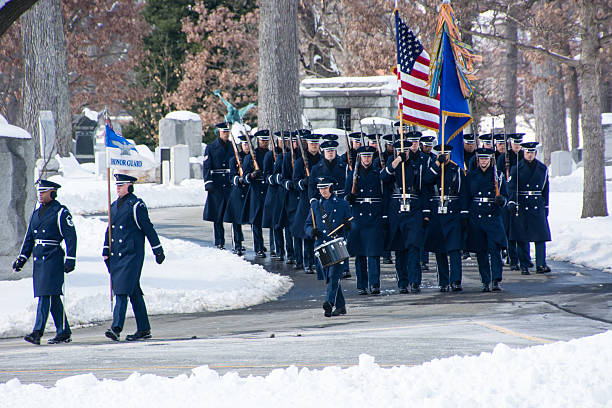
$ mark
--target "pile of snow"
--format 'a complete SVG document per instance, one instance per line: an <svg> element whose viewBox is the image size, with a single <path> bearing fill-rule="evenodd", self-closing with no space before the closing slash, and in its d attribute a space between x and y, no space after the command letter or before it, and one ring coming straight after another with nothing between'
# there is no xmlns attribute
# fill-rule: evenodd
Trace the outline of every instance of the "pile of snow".
<svg viewBox="0 0 612 408"><path fill-rule="evenodd" d="M497 345L492 353L482 353L478 356L462 357L457 356L425 363L415 367L382 368L375 363L373 357L363 354L359 356L359 365L349 368L329 367L322 370L299 369L294 366L275 370L265 377L257 376L242 377L233 372L222 376L205 366L193 369L191 374L170 378L135 373L125 380L98 380L92 373L60 379L51 389L35 384L25 385L14 379L0 385L0 399L6 407L37 406L41 405L107 407L109 402L119 398L124 406L144 406L152 408L174 406L200 406L204 400L207 405L218 407L344 407L471 407L609 407L612 395L609 376L612 365L612 332L575 340L521 349L512 349L502 344Z"/></svg>
<svg viewBox="0 0 612 408"><path fill-rule="evenodd" d="M200 246L187 241L160 237L166 256L165 262L161 265L156 264L148 244L141 282L149 314L163 314L188 313L236 309L274 300L289 290L293 285L289 278L267 272L259 265L254 265L229 252ZM106 224L99 219L76 216L74 220L78 238L76 270L66 275L65 298L69 322L74 326L84 325L111 319L109 288L109 277L101 256ZM15 281L0 281L0 337L19 336L30 332L35 319L36 301L33 297L32 278ZM48 323L48 330L54 331L51 317Z"/></svg>
<svg viewBox="0 0 612 408"><path fill-rule="evenodd" d="M584 184L584 167L579 167L567 176L560 176L549 179L550 183L550 192L577 192L582 193ZM612 166L607 166L605 169L605 174L608 178L606 182L606 189L608 192L612 192L612 175Z"/></svg>
<svg viewBox="0 0 612 408"><path fill-rule="evenodd" d="M196 113L188 111L182 110L178 111L174 111L169 113L164 118L186 121L192 120L193 121L201 121L201 120L200 116Z"/></svg>
<svg viewBox="0 0 612 408"><path fill-rule="evenodd" d="M28 131L19 127L12 125L10 125L4 116L0 115L0 137L12 138L23 139L31 139L31 136Z"/></svg>

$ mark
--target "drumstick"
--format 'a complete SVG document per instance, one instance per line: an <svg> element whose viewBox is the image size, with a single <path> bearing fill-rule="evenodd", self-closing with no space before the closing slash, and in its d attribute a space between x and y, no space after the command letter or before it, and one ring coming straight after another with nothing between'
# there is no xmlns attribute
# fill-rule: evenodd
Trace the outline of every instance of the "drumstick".
<svg viewBox="0 0 612 408"><path fill-rule="evenodd" d="M328 236L330 236L336 232L344 226L344 223L343 223L340 225L328 234ZM355 218L352 216L346 221L351 221Z"/></svg>
<svg viewBox="0 0 612 408"><path fill-rule="evenodd" d="M313 224L313 228L317 229L316 228L316 226L314 213L312 207L310 209L312 217Z"/></svg>

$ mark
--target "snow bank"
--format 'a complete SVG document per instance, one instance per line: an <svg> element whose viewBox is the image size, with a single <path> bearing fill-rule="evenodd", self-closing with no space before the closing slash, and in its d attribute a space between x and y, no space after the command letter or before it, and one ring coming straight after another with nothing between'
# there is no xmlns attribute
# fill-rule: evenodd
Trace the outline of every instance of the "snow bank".
<svg viewBox="0 0 612 408"><path fill-rule="evenodd" d="M149 314L191 313L205 311L215 311L242 308L276 299L293 287L289 278L267 272L259 265L254 265L229 252L206 247L201 247L193 243L177 239L166 239L160 236L167 260L161 265L156 264L148 244L141 282ZM73 327L111 319L109 292L109 277L101 256L106 224L97 219L75 216L74 221L78 236L76 271L66 275L65 298L68 319ZM30 331L35 319L36 301L33 297L32 282L32 278L15 281L0 281L0 336L5 337L23 335ZM50 317L47 330L54 331L54 326Z"/></svg>
<svg viewBox="0 0 612 408"><path fill-rule="evenodd" d="M478 356L462 357L457 356L425 363L415 367L382 368L375 363L373 357L363 354L359 356L359 365L349 368L329 367L322 370L298 369L294 366L275 370L265 377L257 376L241 377L236 373L221 375L205 366L193 369L191 374L170 378L134 373L124 381L98 380L93 373L69 377L57 381L54 387L48 388L35 384L25 385L14 379L0 385L0 399L6 408L41 405L107 407L109 402L120 398L122 405L140 407L212 406L219 407L346 407L471 407L611 407L612 389L609 379L612 361L612 331L594 336L523 349L512 349L502 344L497 345L492 353L482 353Z"/></svg>
<svg viewBox="0 0 612 408"><path fill-rule="evenodd" d="M193 120L191 121L201 121L201 120L200 116L196 113L188 111L183 110L179 111L175 111L168 113L165 117L165 118L185 121Z"/></svg>

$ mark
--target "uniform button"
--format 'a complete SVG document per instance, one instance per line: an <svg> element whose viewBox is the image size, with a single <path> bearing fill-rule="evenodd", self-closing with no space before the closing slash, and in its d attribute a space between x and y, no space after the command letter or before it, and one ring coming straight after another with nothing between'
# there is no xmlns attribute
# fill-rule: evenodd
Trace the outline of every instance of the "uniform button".
<svg viewBox="0 0 612 408"><path fill-rule="evenodd" d="M525 207L526 210L528 210L528 207Z"/></svg>
<svg viewBox="0 0 612 408"><path fill-rule="evenodd" d="M478 192L479 195L482 195L482 192Z"/></svg>
<svg viewBox="0 0 612 408"><path fill-rule="evenodd" d="M363 216L363 214L361 213L358 214L361 216Z"/></svg>
<svg viewBox="0 0 612 408"><path fill-rule="evenodd" d="M483 205L481 204L483 203L478 203L479 206Z"/></svg>
<svg viewBox="0 0 612 408"><path fill-rule="evenodd" d="M111 242L114 242L114 238L113 239L112 237Z"/></svg>
<svg viewBox="0 0 612 408"><path fill-rule="evenodd" d="M111 256L114 256L114 253L111 252Z"/></svg>
<svg viewBox="0 0 612 408"><path fill-rule="evenodd" d="M119 226L120 229L124 228L122 227L124 226Z"/></svg>
<svg viewBox="0 0 612 408"><path fill-rule="evenodd" d="M536 206L533 208L537 210L538 207Z"/></svg>
<svg viewBox="0 0 612 408"><path fill-rule="evenodd" d="M115 227L115 225L112 225L112 229L116 228Z"/></svg>
<svg viewBox="0 0 612 408"><path fill-rule="evenodd" d="M37 233L37 230L34 230L34 233Z"/></svg>
<svg viewBox="0 0 612 408"><path fill-rule="evenodd" d="M488 217L490 218L491 216L489 213Z"/></svg>
<svg viewBox="0 0 612 408"><path fill-rule="evenodd" d="M120 253L117 255L121 256L123 254Z"/></svg>
<svg viewBox="0 0 612 408"><path fill-rule="evenodd" d="M529 187L529 184L526 184L526 187Z"/></svg>
<svg viewBox="0 0 612 408"><path fill-rule="evenodd" d="M45 233L46 232L43 228L42 232Z"/></svg>
<svg viewBox="0 0 612 408"><path fill-rule="evenodd" d="M482 215L479 214L478 217L481 218L482 218Z"/></svg>
<svg viewBox="0 0 612 408"><path fill-rule="evenodd" d="M34 257L33 260L36 261L37 259L37 257Z"/></svg>
<svg viewBox="0 0 612 408"><path fill-rule="evenodd" d="M44 255L42 258L43 262L44 261L45 257Z"/></svg>
<svg viewBox="0 0 612 408"><path fill-rule="evenodd" d="M122 239L119 239L119 243L122 243Z"/></svg>

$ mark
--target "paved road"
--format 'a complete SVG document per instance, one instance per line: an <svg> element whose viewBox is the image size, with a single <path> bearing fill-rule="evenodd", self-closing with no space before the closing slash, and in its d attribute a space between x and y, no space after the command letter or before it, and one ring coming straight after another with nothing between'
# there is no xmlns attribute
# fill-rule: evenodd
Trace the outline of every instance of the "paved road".
<svg viewBox="0 0 612 408"><path fill-rule="evenodd" d="M22 381L51 385L64 376L93 372L98 378L125 378L135 371L170 376L188 373L191 368L206 364L222 373L235 370L242 375L267 373L275 368L296 365L300 367L319 368L331 365L356 365L360 353L374 355L378 363L385 366L419 364L432 359L458 355L472 355L490 351L500 342L516 347L523 347L589 335L612 329L612 274L564 263L551 262L552 274L523 276L505 269L502 293L481 293L475 261L464 262L464 293L438 293L434 262L430 263L433 271L424 274L425 289L419 295L401 295L396 292L394 266L382 267L382 296L357 296L355 278L342 281L348 305L348 316L328 319L322 316L323 284L312 275L297 273L286 265L266 259L261 262L268 270L291 276L295 284L293 289L277 301L236 311L158 316L151 317L154 340L137 343L111 343L102 336L107 324L74 330L74 343L67 345L34 347L19 339L0 340L0 382L17 377ZM202 207L181 208L150 210L151 217L161 235L191 240L202 245L211 245L212 225L201 221ZM129 319L126 326L126 334L134 330L134 321ZM246 246L252 248L249 230L245 229ZM245 257L251 261L254 254L249 251Z"/></svg>

